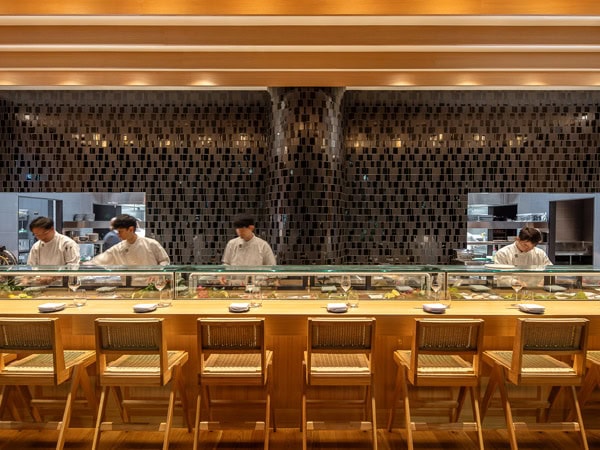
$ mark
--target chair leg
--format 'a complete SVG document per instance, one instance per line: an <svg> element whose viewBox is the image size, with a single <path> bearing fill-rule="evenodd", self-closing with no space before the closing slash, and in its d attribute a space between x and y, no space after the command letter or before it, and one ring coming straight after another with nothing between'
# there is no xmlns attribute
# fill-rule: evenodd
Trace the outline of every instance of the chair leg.
<svg viewBox="0 0 600 450"><path fill-rule="evenodd" d="M182 407L184 420L189 434L192 430L192 424L190 420L189 414L190 410L189 409L189 405L187 397L185 390L185 386L183 382L183 377L179 376L177 379L173 380L177 387Z"/></svg>
<svg viewBox="0 0 600 450"><path fill-rule="evenodd" d="M30 388L27 386L16 386L16 391L20 397L28 411L30 415L35 422L43 422L42 416L38 408L32 405L33 396L32 396Z"/></svg>
<svg viewBox="0 0 600 450"><path fill-rule="evenodd" d="M82 375L82 371L86 371L84 367L80 365L74 366L71 382L69 393L68 393L62 418L59 430L59 434L56 447L56 450L62 450L64 446L66 430L68 429L71 417L73 403L76 398Z"/></svg>
<svg viewBox="0 0 600 450"><path fill-rule="evenodd" d="M170 435L172 427L172 422L173 418L176 395L178 389L178 385L177 381L180 375L182 369L180 365L178 365L173 368L173 375L171 381L171 388L169 394L169 398L167 411L166 424L164 432L163 446L163 450L168 450L170 441Z"/></svg>
<svg viewBox="0 0 600 450"><path fill-rule="evenodd" d="M302 400L301 411L302 419L301 424L302 430L302 449L305 450L307 449L307 409L306 411L307 405L306 393L304 390L302 393Z"/></svg>
<svg viewBox="0 0 600 450"><path fill-rule="evenodd" d="M271 407L271 400L270 389L267 389L267 393L265 403L266 403L265 408L265 419L264 442L264 450L269 450L269 437L270 429Z"/></svg>
<svg viewBox="0 0 600 450"><path fill-rule="evenodd" d="M93 413L94 419L97 412L97 401L96 394L92 385L89 374L86 368L82 370L80 384L82 390L87 402L90 409Z"/></svg>
<svg viewBox="0 0 600 450"><path fill-rule="evenodd" d="M473 387L469 387L469 391L471 399L474 420L475 420L477 428L477 437L480 450L484 450L484 446L482 432L482 425L480 413L479 400L479 391L478 387Z"/></svg>
<svg viewBox="0 0 600 450"><path fill-rule="evenodd" d="M401 390L401 382L400 378L402 374L401 368L397 368L396 379L394 391L392 396L390 413L388 419L387 429L391 432L393 427L397 405Z"/></svg>
<svg viewBox="0 0 600 450"><path fill-rule="evenodd" d="M406 381L407 377L406 369L403 365L399 370L401 371L401 376L399 377L400 387L400 391L403 399L403 403L405 415L405 425L407 437L407 444L408 450L414 450L412 427L412 421L411 417L409 397L408 386Z"/></svg>
<svg viewBox="0 0 600 450"><path fill-rule="evenodd" d="M541 414L539 414L538 421L541 422L547 422L548 420L550 411L555 403L559 395L563 388L562 386L553 386L550 391L547 399L548 407L541 410Z"/></svg>
<svg viewBox="0 0 600 450"><path fill-rule="evenodd" d="M487 387L481 402L480 407L481 420L483 421L487 412L490 403L495 391L498 386L498 380L496 377L497 375L494 369L492 369L492 372L488 381Z"/></svg>
<svg viewBox="0 0 600 450"><path fill-rule="evenodd" d="M373 450L377 450L378 446L377 435L376 404L373 379L372 383L369 388L371 397L371 414L372 432L373 446Z"/></svg>
<svg viewBox="0 0 600 450"><path fill-rule="evenodd" d="M104 418L105 413L106 409L108 396L110 387L103 386L101 392L96 421L92 445L92 450L96 450L98 448L99 444L101 429L101 425Z"/></svg>
<svg viewBox="0 0 600 450"><path fill-rule="evenodd" d="M123 423L129 423L131 419L127 410L124 405L124 401L125 397L121 387L117 386L113 386L112 390L115 396L121 417Z"/></svg>
<svg viewBox="0 0 600 450"><path fill-rule="evenodd" d="M585 450L589 450L588 444L587 440L580 406L578 402L577 393L574 385L569 387L570 394L569 396L571 399L574 411L575 411L576 419L579 425L579 433L581 445L581 448Z"/></svg>
<svg viewBox="0 0 600 450"><path fill-rule="evenodd" d="M277 427L276 428L275 411L275 406L272 402L272 384L271 380L273 379L272 376L272 363L268 368L267 376L266 380L267 388L267 392L271 400L270 412L271 416L271 424L273 432L275 432Z"/></svg>
<svg viewBox="0 0 600 450"><path fill-rule="evenodd" d="M450 422L457 422L459 417L460 417L464 403L466 395L466 387L462 386L459 389L459 391L457 399L457 404L456 408L453 409L451 418Z"/></svg>
<svg viewBox="0 0 600 450"><path fill-rule="evenodd" d="M503 368L499 366L495 366L494 370L499 378L498 385L499 390L503 409L505 414L505 420L509 437L511 448L511 450L518 450L518 446L516 436L516 431L515 431L513 418L507 390L505 382L504 372Z"/></svg>
<svg viewBox="0 0 600 450"><path fill-rule="evenodd" d="M14 398L11 402L10 395L11 391L13 390L13 386L3 386L0 392L0 419L7 408L10 412L13 419L14 420L19 422L23 420L19 411L14 402Z"/></svg>
<svg viewBox="0 0 600 450"><path fill-rule="evenodd" d="M202 401L201 394L201 389L199 389L196 402L196 409L194 427L194 433L193 450L197 450L199 443L199 436L200 432L199 428L201 412L201 405Z"/></svg>

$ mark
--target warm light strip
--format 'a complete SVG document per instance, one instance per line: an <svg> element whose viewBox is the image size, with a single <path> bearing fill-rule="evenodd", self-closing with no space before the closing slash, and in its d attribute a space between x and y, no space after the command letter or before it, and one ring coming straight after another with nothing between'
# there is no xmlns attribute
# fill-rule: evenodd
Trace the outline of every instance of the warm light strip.
<svg viewBox="0 0 600 450"><path fill-rule="evenodd" d="M353 52L443 52L450 53L463 52L467 53L476 52L555 52L559 51L582 52L593 52L600 51L600 45L570 45L566 44L554 45L278 45L149 45L91 44L17 44L13 45L0 45L0 52L120 52L180 52L184 53L199 52L216 52L220 53L243 52L304 52L321 53L342 52L346 53Z"/></svg>
<svg viewBox="0 0 600 450"><path fill-rule="evenodd" d="M471 68L467 67L443 69L385 68L372 69L356 68L347 68L341 69L329 68L325 69L317 68L278 68L270 67L249 69L244 67L236 68L146 68L129 67L127 68L113 67L35 67L2 67L1 70L5 72L107 72L138 72L161 73L194 73L217 72L253 72L257 73L272 72L285 72L294 73L299 72L316 73L335 72L344 73L348 72L369 73L393 73L397 72L408 73L422 73L483 72L521 72L525 73L532 72L574 72L600 72L600 68L556 68L552 67L546 68L542 67L520 68L496 68L492 67L484 68Z"/></svg>
<svg viewBox="0 0 600 450"><path fill-rule="evenodd" d="M274 15L264 16L193 16L157 15L95 15L91 16L77 15L37 15L17 16L5 15L0 17L0 25L23 26L91 26L95 25L126 26L169 26L173 25L186 26L301 26L305 25L316 26L380 26L413 25L435 26L448 25L474 26L600 26L600 17L596 16L501 15L420 15L398 16L360 15L281 16Z"/></svg>

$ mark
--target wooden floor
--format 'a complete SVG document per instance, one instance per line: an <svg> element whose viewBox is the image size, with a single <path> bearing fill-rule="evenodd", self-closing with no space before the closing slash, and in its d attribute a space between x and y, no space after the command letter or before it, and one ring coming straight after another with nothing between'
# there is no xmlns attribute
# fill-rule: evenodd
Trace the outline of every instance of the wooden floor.
<svg viewBox="0 0 600 450"><path fill-rule="evenodd" d="M225 450L244 449L262 449L261 435L257 432L236 431L201 433L202 450L221 449ZM135 432L108 432L102 435L101 449L110 450L140 450L161 449L161 433ZM0 435L0 450L47 450L54 449L56 432L20 431L1 430ZM444 449L468 450L477 448L473 435L459 432L417 432L415 436L415 449L431 450ZM355 449L371 449L371 444L366 432L351 432L321 431L313 436L308 448L316 450ZM518 433L520 450L568 450L580 448L572 433L554 433ZM301 434L298 429L290 429L282 428L271 434L271 450L292 450L301 448ZM379 450L406 450L403 430L395 430L391 433L381 429L378 434ZM71 429L67 435L66 450L82 450L91 448L92 429ZM505 431L484 430L485 447L489 450L510 449ZM170 450L190 450L192 446L192 436L184 429L176 429L173 433ZM600 430L588 430L588 440L590 449L600 449Z"/></svg>

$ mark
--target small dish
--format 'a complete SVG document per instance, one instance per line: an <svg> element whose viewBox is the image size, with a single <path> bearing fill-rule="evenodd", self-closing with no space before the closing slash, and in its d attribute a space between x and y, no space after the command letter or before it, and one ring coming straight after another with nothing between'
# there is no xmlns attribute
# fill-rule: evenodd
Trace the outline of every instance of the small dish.
<svg viewBox="0 0 600 450"><path fill-rule="evenodd" d="M156 303L148 303L146 304L137 304L133 306L133 308L134 312L138 313L142 313L151 312L156 310L158 306Z"/></svg>
<svg viewBox="0 0 600 450"><path fill-rule="evenodd" d="M346 303L328 303L327 306L327 311L333 313L344 313L348 311L348 307Z"/></svg>
<svg viewBox="0 0 600 450"><path fill-rule="evenodd" d="M45 304L38 305L38 308L39 312L45 313L50 312L56 312L65 309L66 305L65 303L43 303Z"/></svg>
<svg viewBox="0 0 600 450"><path fill-rule="evenodd" d="M248 303L231 303L229 306L229 311L235 313L247 312L250 308L250 304Z"/></svg>
<svg viewBox="0 0 600 450"><path fill-rule="evenodd" d="M423 304L423 310L426 312L436 314L442 314L446 312L447 306L443 304L439 303L430 303L426 304Z"/></svg>

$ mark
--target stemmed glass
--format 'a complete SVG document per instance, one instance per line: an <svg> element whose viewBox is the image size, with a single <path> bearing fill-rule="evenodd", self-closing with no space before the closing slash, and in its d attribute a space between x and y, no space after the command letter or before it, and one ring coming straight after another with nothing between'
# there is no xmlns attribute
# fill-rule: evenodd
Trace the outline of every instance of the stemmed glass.
<svg viewBox="0 0 600 450"><path fill-rule="evenodd" d="M441 289L441 284L439 281L439 277L437 276L433 276L431 283L431 289L434 293L434 297L437 303L439 300L439 292Z"/></svg>
<svg viewBox="0 0 600 450"><path fill-rule="evenodd" d="M70 276L72 277L68 277L68 286L71 291L75 294L78 289L81 285L81 281L79 277L75 276Z"/></svg>
<svg viewBox="0 0 600 450"><path fill-rule="evenodd" d="M171 302L167 301L163 302L162 299L162 292L163 290L167 285L169 281L167 277L165 276L159 276L154 279L154 284L155 288L159 291L159 305L162 306L170 306Z"/></svg>
<svg viewBox="0 0 600 450"><path fill-rule="evenodd" d="M350 290L351 286L351 279L349 275L342 275L340 279L340 286L344 292L344 295L347 301L348 298L348 291Z"/></svg>
<svg viewBox="0 0 600 450"><path fill-rule="evenodd" d="M524 285L524 284L520 279L516 278L512 278L511 281L511 286L512 288L515 292L515 302L518 301L518 293L523 289Z"/></svg>

